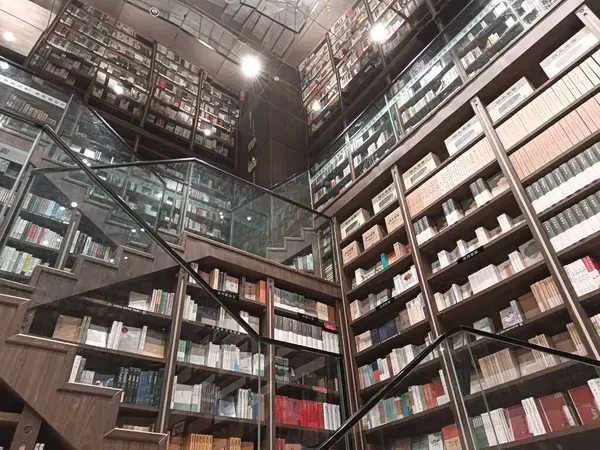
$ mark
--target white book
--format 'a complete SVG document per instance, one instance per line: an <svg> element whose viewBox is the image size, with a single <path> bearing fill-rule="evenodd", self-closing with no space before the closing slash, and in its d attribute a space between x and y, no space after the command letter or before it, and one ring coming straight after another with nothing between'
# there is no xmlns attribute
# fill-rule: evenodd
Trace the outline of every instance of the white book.
<svg viewBox="0 0 600 450"><path fill-rule="evenodd" d="M74 360L71 372L69 378L69 382L74 383L76 380L77 373L81 364L82 357L80 355L76 355L74 359Z"/></svg>
<svg viewBox="0 0 600 450"><path fill-rule="evenodd" d="M590 388L594 397L597 407L600 405L600 378L595 378L587 381L588 385Z"/></svg>
<svg viewBox="0 0 600 450"><path fill-rule="evenodd" d="M429 450L444 450L444 445L441 432L436 432L438 433L433 433L428 435L428 442Z"/></svg>
<svg viewBox="0 0 600 450"><path fill-rule="evenodd" d="M107 348L111 349L114 348L114 343L116 335L117 328L118 322L113 320L107 342Z"/></svg>
<svg viewBox="0 0 600 450"><path fill-rule="evenodd" d="M494 427L489 413L482 413L481 416L484 426L484 428L488 442L489 446L498 445L498 441L496 431Z"/></svg>
<svg viewBox="0 0 600 450"><path fill-rule="evenodd" d="M142 329L142 330L137 351L137 353L142 353L145 345L146 337L148 329L148 327L144 325Z"/></svg>
<svg viewBox="0 0 600 450"><path fill-rule="evenodd" d="M201 385L197 384L193 386L192 390L191 411L194 412L199 412L200 410L200 398Z"/></svg>
<svg viewBox="0 0 600 450"><path fill-rule="evenodd" d="M107 327L96 325L90 325L87 331L87 335L85 340L85 344L100 347L106 348L107 344L108 331Z"/></svg>
<svg viewBox="0 0 600 450"><path fill-rule="evenodd" d="M117 321L117 323L115 331L115 337L113 343L113 349L117 349L119 345L121 338L121 331L123 327L123 322Z"/></svg>

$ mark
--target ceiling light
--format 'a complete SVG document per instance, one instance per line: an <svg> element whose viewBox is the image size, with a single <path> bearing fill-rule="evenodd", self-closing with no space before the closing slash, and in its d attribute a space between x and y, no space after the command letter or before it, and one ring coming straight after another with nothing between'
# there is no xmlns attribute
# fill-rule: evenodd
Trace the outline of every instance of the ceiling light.
<svg viewBox="0 0 600 450"><path fill-rule="evenodd" d="M114 87L114 90L117 95L121 95L122 94L124 90L122 86L118 85Z"/></svg>
<svg viewBox="0 0 600 450"><path fill-rule="evenodd" d="M386 28L381 24L375 24L371 30L371 38L376 42L382 42L386 40L388 36L386 35L388 34Z"/></svg>
<svg viewBox="0 0 600 450"><path fill-rule="evenodd" d="M132 229L131 231L132 233L136 233L136 229Z"/></svg>
<svg viewBox="0 0 600 450"><path fill-rule="evenodd" d="M251 219L251 216L247 216L247 220L250 221L251 221L252 217Z"/></svg>
<svg viewBox="0 0 600 450"><path fill-rule="evenodd" d="M315 111L320 111L321 109L321 105L319 101L315 100L312 105L312 110Z"/></svg>
<svg viewBox="0 0 600 450"><path fill-rule="evenodd" d="M5 70L7 70L9 68L9 64L6 62L2 61L1 63L0 61L0 69Z"/></svg>
<svg viewBox="0 0 600 450"><path fill-rule="evenodd" d="M260 68L260 62L255 56L247 55L242 59L241 64L242 71L246 76L250 77L254 77L259 74Z"/></svg>
<svg viewBox="0 0 600 450"><path fill-rule="evenodd" d="M16 37L15 36L12 32L7 31L5 32L4 33L4 40L8 42L12 42L16 41Z"/></svg>
<svg viewBox="0 0 600 450"><path fill-rule="evenodd" d="M78 205L78 203L76 202L71 202L71 206L72 208L76 208Z"/></svg>

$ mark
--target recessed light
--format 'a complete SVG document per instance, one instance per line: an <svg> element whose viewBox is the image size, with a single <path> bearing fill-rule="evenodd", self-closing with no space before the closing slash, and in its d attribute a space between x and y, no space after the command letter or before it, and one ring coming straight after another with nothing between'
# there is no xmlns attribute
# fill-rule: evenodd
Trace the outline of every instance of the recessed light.
<svg viewBox="0 0 600 450"><path fill-rule="evenodd" d="M376 42L384 42L387 37L387 32L386 27L385 27L381 24L375 24L371 30L371 38Z"/></svg>
<svg viewBox="0 0 600 450"><path fill-rule="evenodd" d="M248 77L252 77L257 76L259 72L261 67L260 62L257 57L250 55L246 55L248 56L243 57L241 63L242 72Z"/></svg>
<svg viewBox="0 0 600 450"><path fill-rule="evenodd" d="M319 101L315 100L312 104L312 110L315 111L320 111L321 109L321 105Z"/></svg>
<svg viewBox="0 0 600 450"><path fill-rule="evenodd" d="M9 68L9 64L6 62L2 61L1 63L0 61L0 69L5 70L7 70Z"/></svg>
<svg viewBox="0 0 600 450"><path fill-rule="evenodd" d="M114 263L114 259L111 258L109 261L110 263Z"/></svg>
<svg viewBox="0 0 600 450"><path fill-rule="evenodd" d="M71 202L71 206L72 208L76 208L78 205L78 203L76 202Z"/></svg>
<svg viewBox="0 0 600 450"><path fill-rule="evenodd" d="M132 229L131 231L132 233L136 233L136 229Z"/></svg>
<svg viewBox="0 0 600 450"><path fill-rule="evenodd" d="M251 216L247 216L247 220L250 221L251 221L252 217L251 219Z"/></svg>
<svg viewBox="0 0 600 450"><path fill-rule="evenodd" d="M5 32L4 33L4 40L8 42L12 42L16 41L16 37L15 36L12 32L7 31Z"/></svg>

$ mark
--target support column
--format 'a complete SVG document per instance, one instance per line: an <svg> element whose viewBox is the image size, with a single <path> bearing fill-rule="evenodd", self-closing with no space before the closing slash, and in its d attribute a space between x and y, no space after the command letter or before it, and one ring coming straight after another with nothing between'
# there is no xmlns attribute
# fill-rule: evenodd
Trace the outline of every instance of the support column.
<svg viewBox="0 0 600 450"><path fill-rule="evenodd" d="M509 185L530 229L533 236L539 244L541 252L576 328L589 355L600 360L600 339L596 333L590 319L582 308L577 295L569 280L564 268L544 231L541 223L526 192L494 127L493 122L486 107L482 103L479 98L475 97L470 101L477 117L482 125L486 136L502 171L507 178Z"/></svg>
<svg viewBox="0 0 600 450"><path fill-rule="evenodd" d="M266 391L267 400L265 410L266 431L262 442L265 442L265 450L275 450L276 435L275 410L276 381L275 380L275 345L271 344L267 344L263 345L259 343L259 352L263 352L263 346L265 350L265 379L267 380ZM274 280L271 278L267 278L266 319L266 328L263 335L270 339L274 339L274 320L275 316L274 311Z"/></svg>
<svg viewBox="0 0 600 450"><path fill-rule="evenodd" d="M433 291L428 281L431 271L429 266L423 259L420 253L405 194L403 183L397 166L393 166L392 174L405 223L406 231L410 246L414 264L416 268L422 295L425 301L430 326L435 339L444 333L438 318L438 313ZM476 450L475 443L466 407L464 403L454 363L449 345L443 345L440 350L443 370L446 375L446 382L454 416L459 433L462 448L466 450Z"/></svg>

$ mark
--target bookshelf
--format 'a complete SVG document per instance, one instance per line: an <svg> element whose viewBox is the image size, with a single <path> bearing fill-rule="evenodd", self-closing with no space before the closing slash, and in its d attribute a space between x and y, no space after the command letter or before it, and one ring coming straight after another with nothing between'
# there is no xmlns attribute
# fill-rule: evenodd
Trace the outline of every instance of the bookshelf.
<svg viewBox="0 0 600 450"><path fill-rule="evenodd" d="M340 426L346 416L344 375L340 366L341 353L339 335L338 296L325 293L320 282L304 275L293 281L289 276L290 270L282 267L275 272L278 276L271 278L256 269L262 267L244 257L236 265L217 257L205 258L192 263L192 267L222 301L264 338L277 337L268 344L253 339L183 271L171 268L46 304L38 309L28 326L27 333L77 344L77 357L71 372L71 383L100 384L124 389L117 420L118 427L142 431L172 432L171 444L183 447L193 438L231 441L228 445L242 445L249 449L258 445L276 445L276 439L267 444L265 433L272 433L280 444L299 445L308 442L316 445ZM275 418L274 404L285 404L290 414ZM279 320L285 320L285 336L280 336ZM68 209L59 220L68 222L71 218Z"/></svg>
<svg viewBox="0 0 600 450"><path fill-rule="evenodd" d="M360 114L319 156L310 171L311 175L330 160L333 166L337 165L336 155L327 149L349 143L352 150L347 157L354 168L349 175L349 182L363 179L379 161L401 143L411 139L415 131L461 91L473 79L494 61L496 57L541 19L551 5L544 5L528 2L512 2L503 0L484 3L472 2L408 65L400 70L400 75L393 80L389 89ZM410 2L403 6L394 3L374 2L371 6L371 15L376 24L386 23L386 15L394 13L392 22L385 29L389 37L381 42L382 52L392 58L400 45L393 44L398 38L403 42L409 38L413 29L417 26L411 15L416 19L424 5L418 2ZM342 196L341 190L329 193L328 203L314 201L322 196L318 191L323 187L311 184L314 209L324 210ZM408 20L393 12L398 6Z"/></svg>
<svg viewBox="0 0 600 450"><path fill-rule="evenodd" d="M360 406L405 366L422 347L442 333L463 325L581 355L596 355L600 342L596 333L599 285L593 280L598 266L596 215L598 185L595 165L598 160L598 105L600 38L594 13L586 7L585 14L563 13L560 34L553 34L539 22L541 12L516 1L497 11L502 2L493 3L468 19L469 26L456 42L479 30L492 33L490 21L514 17L518 27L539 27L537 36L513 63L497 74L494 83L481 84L479 96L454 112L453 120L437 123L427 134L410 140L399 156L385 166L375 161L376 173L370 172L368 186L356 178L362 190L357 196L354 185L340 194L343 205L334 200L326 205L335 217L335 245L339 260L345 312L349 319L349 337ZM396 391L366 415L361 426L366 444L382 449L390 439L412 437L412 448L424 439L431 441L470 438L461 448L534 448L538 445L578 445L597 430L597 422L582 420L582 412L572 405L573 423L545 425L514 435L512 417L524 418L531 401L546 415L547 399L569 397L574 389L591 397L596 373L563 361L535 359L539 356L489 340L458 335L448 353L433 354L416 368ZM414 399L424 395L415 390L437 382L443 379L441 395L420 409ZM400 417L392 414L388 404L406 394L413 399ZM408 79L419 90L428 84L419 79L425 65ZM399 129L411 128L397 107ZM463 397L466 406L454 407L453 391ZM425 114L433 117L451 106L436 106ZM446 47L448 64L454 64L454 48ZM443 50L433 60L444 72ZM506 367L498 372L506 378L493 378L491 367ZM489 59L475 72L485 77ZM402 97L406 85L397 91L396 106ZM454 361L456 372L450 377L449 359ZM490 429L496 429L502 438L489 436ZM460 423L473 424L468 430L461 430ZM351 143L352 126L344 140ZM316 169L310 177L318 182Z"/></svg>
<svg viewBox="0 0 600 450"><path fill-rule="evenodd" d="M198 154L211 157L228 168L235 164L236 130L240 112L240 103L237 96L218 86L218 81L207 79L206 72L197 65L176 54L161 43L148 40L131 27L88 5L73 1L68 4L35 52L28 60L28 65L48 77L73 86L91 105L107 114L109 119L113 116L115 126L128 125L119 133L128 136L144 137L144 145L160 153L160 142L169 142L182 150L185 155ZM39 112L28 110L37 118L44 119L49 112L46 107ZM158 139L152 142L152 136Z"/></svg>

